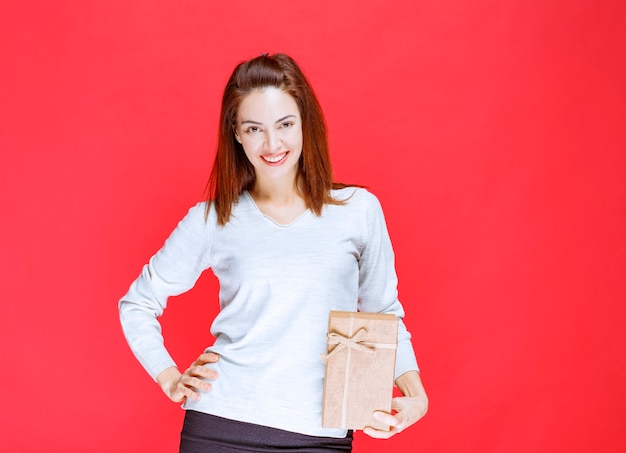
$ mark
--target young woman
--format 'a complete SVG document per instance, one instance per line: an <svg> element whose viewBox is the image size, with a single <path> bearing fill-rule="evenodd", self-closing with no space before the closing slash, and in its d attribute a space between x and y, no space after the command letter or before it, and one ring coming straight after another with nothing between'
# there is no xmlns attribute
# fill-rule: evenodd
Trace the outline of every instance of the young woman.
<svg viewBox="0 0 626 453"><path fill-rule="evenodd" d="M238 65L227 83L223 96L217 154L208 184L209 200L192 207L118 304L124 333L135 355L172 401L183 401L186 412L181 439L181 452L298 451L351 451L352 432L321 427L324 366L319 356L326 352L326 332L330 310L392 313L402 319L404 312L397 295L393 253L379 201L365 189L333 183L323 114L315 95L297 64L285 54L263 55ZM210 330L217 340L193 364L181 372L165 348L158 319L169 297L191 289L202 272L210 267L220 282L220 311ZM383 438L395 435L425 415L428 403L406 327L400 320L395 382L404 396L393 400L394 414L378 413L374 416L391 427L391 431L364 429L369 436Z"/></svg>

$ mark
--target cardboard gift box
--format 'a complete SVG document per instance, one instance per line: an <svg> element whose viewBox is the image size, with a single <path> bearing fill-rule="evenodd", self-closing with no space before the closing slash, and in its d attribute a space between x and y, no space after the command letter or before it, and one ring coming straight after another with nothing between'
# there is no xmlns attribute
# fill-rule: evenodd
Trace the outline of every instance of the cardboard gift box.
<svg viewBox="0 0 626 453"><path fill-rule="evenodd" d="M395 315L371 313L330 311L327 355L322 357L326 364L324 387L322 425L326 428L363 429L367 426L388 431L389 426L378 421L373 416L373 412L377 410L391 413L391 402L393 394L395 363L397 344L398 319Z"/></svg>

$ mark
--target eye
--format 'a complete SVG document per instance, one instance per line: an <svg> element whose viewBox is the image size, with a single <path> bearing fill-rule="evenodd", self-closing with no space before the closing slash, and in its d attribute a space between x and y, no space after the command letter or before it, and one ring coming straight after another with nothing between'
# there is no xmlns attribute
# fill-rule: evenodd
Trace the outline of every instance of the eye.
<svg viewBox="0 0 626 453"><path fill-rule="evenodd" d="M250 126L245 130L247 134L252 135L258 134L260 132L260 128L256 126Z"/></svg>
<svg viewBox="0 0 626 453"><path fill-rule="evenodd" d="M295 124L292 122L285 122L281 124L281 128L286 129L291 127Z"/></svg>

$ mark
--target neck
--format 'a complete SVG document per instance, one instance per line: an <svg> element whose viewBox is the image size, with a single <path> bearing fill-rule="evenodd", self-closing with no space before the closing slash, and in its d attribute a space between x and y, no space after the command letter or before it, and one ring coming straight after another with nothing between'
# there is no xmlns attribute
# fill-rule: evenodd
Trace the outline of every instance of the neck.
<svg viewBox="0 0 626 453"><path fill-rule="evenodd" d="M296 180L274 181L270 183L263 181L257 179L250 193L256 201L261 201L272 202L282 204L287 204L294 201L296 199L302 199Z"/></svg>
<svg viewBox="0 0 626 453"><path fill-rule="evenodd" d="M264 184L257 180L250 194L255 202L258 209L264 214L272 219L276 222L283 225L288 225L303 214L307 209L306 203L294 180L289 181L289 183L279 184L274 181L270 184Z"/></svg>

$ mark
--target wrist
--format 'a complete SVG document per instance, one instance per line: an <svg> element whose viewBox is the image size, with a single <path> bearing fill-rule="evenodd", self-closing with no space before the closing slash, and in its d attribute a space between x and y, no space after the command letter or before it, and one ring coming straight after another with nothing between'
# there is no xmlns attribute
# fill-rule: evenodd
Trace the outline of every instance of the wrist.
<svg viewBox="0 0 626 453"><path fill-rule="evenodd" d="M420 375L418 371L410 371L405 373L398 377L395 383L403 395L409 397L414 397L421 396L426 397L426 393L422 383Z"/></svg>
<svg viewBox="0 0 626 453"><path fill-rule="evenodd" d="M156 376L156 380L158 384L165 393L168 394L173 385L179 380L182 375L176 366L172 366L162 371Z"/></svg>

